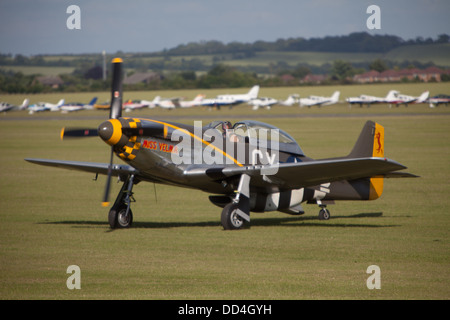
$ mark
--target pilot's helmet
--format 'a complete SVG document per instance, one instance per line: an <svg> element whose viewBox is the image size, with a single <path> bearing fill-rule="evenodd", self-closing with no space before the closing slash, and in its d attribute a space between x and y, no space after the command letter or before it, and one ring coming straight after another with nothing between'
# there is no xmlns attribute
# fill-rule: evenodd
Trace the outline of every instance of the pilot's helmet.
<svg viewBox="0 0 450 320"><path fill-rule="evenodd" d="M223 121L225 122L222 122L222 128L225 132L228 128L229 129L232 127L231 122L227 121Z"/></svg>

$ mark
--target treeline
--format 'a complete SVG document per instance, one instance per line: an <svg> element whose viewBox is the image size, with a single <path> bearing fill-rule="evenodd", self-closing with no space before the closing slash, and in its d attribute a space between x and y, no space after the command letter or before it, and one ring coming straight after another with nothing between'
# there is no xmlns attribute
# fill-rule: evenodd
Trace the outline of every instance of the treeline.
<svg viewBox="0 0 450 320"><path fill-rule="evenodd" d="M259 52L268 51L275 52L298 51L333 52L370 52L374 53L387 52L403 45L420 45L449 43L450 36L443 34L434 39L420 37L407 41L393 35L373 35L363 32L341 36L329 36L322 38L300 38L280 39L274 42L258 41L251 43L234 42L227 44L217 41L183 44L171 49L150 53L132 53L116 52L114 56L123 57L126 61L126 67L137 72L145 72L151 70L160 74L159 79L144 83L128 85L128 90L143 90L197 88L246 87L256 84L267 86L299 85L307 74L327 75L323 83L348 83L351 76L370 70L381 71L394 68L416 68L423 69L435 65L431 62L425 63L414 61L393 62L386 60L367 61L363 62L333 61L318 65L303 62L293 65L281 60L263 65L239 65L239 67L231 67L225 64L231 60L250 59ZM55 66L74 67L73 73L59 75L63 84L53 88L45 85L38 81L38 75L25 75L19 72L0 70L0 92L15 93L31 93L60 91L69 92L109 90L110 79L103 81L103 57L99 54L69 55L40 55L32 56L0 54L0 66L39 66L46 67ZM107 75L111 65L107 62ZM108 62L113 55L107 55ZM209 60L201 56L208 55Z"/></svg>
<svg viewBox="0 0 450 320"><path fill-rule="evenodd" d="M410 45L417 45L441 43L448 43L450 39L450 35L444 34L439 35L437 39L417 37L416 39L405 40L397 36L389 35L372 35L366 32L356 32L348 35L340 36L328 36L321 38L312 38L306 39L301 37L297 38L281 39L274 42L261 41L257 41L253 43L247 43L233 42L226 44L219 41L207 41L195 43L182 44L172 49L161 52L166 55L190 55L221 54L228 53L235 54L239 54L244 57L251 57L255 52L270 51L294 51L298 52L305 51L328 52L354 52L361 53L365 52L384 53L401 46Z"/></svg>
<svg viewBox="0 0 450 320"><path fill-rule="evenodd" d="M404 40L400 37L392 35L373 35L366 32L356 32L348 35L338 36L328 36L321 38L311 38L307 39L302 37L285 39L279 39L273 42L265 41L258 41L251 43L232 42L227 44L217 41L192 42L187 44L181 44L176 47L157 52L141 53L126 53L119 51L114 55L126 56L130 67L134 68L136 63L140 65L144 57L164 57L168 60L172 56L216 55L215 59L220 60L220 55L228 55L230 60L237 59L251 58L258 52L270 51L281 52L300 52L304 51L323 52L385 53L398 47L410 45L421 45L450 43L450 36L446 34L438 35L436 39L419 37L415 39ZM57 54L53 59L47 59L50 55L36 55L28 57L20 54L14 55L0 52L0 65L29 66L56 66L77 67L81 64L94 62L100 64L102 63L102 57L98 54L90 54L76 55L64 54L65 59L59 58ZM180 69L198 69L203 67L202 60L190 59L181 63ZM159 69L165 63L162 61L150 62L155 69Z"/></svg>

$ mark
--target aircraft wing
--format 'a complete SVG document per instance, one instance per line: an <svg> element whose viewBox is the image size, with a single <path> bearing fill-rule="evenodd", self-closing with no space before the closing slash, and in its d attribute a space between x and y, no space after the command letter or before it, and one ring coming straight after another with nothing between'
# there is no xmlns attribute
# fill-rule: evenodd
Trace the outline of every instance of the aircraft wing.
<svg viewBox="0 0 450 320"><path fill-rule="evenodd" d="M350 180L381 175L388 177L399 176L392 173L395 171L405 169L406 167L392 160L383 158L367 157L369 158L351 158L329 159L306 162L288 163L284 163L277 165L233 167L212 168L203 170L199 168L185 171L187 175L192 175L205 174L212 179L216 180L225 179L236 175L247 174L251 177L250 185L267 186L277 186L281 188L294 188L296 189L341 180ZM402 176L415 176L406 173Z"/></svg>
<svg viewBox="0 0 450 320"><path fill-rule="evenodd" d="M43 159L39 159L27 158L26 161L37 164L46 166L57 167L61 168L101 174L108 175L108 170L109 164L107 163L83 162L77 161L53 160ZM130 166L126 165L113 164L111 170L112 168L112 176L118 176L122 174L135 174L139 171Z"/></svg>

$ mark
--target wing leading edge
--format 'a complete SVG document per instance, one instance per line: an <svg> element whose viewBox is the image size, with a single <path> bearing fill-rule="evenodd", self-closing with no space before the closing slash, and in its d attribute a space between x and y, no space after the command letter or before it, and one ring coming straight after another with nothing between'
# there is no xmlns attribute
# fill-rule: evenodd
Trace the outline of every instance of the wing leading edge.
<svg viewBox="0 0 450 320"><path fill-rule="evenodd" d="M61 168L65 169L76 170L86 172L102 174L107 175L108 171L109 164L107 163L84 162L76 161L54 160L45 159L41 159L27 158L26 161L37 164L41 165ZM113 163L112 168L112 176L118 176L124 174L135 174L139 172L132 167L127 165L114 165Z"/></svg>

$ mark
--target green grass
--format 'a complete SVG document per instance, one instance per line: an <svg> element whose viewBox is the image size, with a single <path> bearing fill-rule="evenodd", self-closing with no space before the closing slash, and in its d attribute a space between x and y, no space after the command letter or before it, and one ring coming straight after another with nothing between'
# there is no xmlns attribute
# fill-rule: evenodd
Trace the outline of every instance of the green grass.
<svg viewBox="0 0 450 320"><path fill-rule="evenodd" d="M379 200L368 202L341 202L329 207L332 217L329 221L319 221L317 205L304 205L306 215L297 217L278 213L252 214L251 229L234 232L223 231L220 225L220 209L212 205L204 192L146 183L138 184L134 189L137 202L133 204L134 228L111 231L107 221L108 210L100 206L105 176L93 182L94 175L33 165L22 160L27 157L108 162L108 147L97 138L69 141L59 141L59 129L64 126L96 127L108 113L96 111L66 115L55 113L31 116L21 111L0 116L0 175L0 272L0 299L449 299L449 205L450 151L449 108L429 109L425 104L391 109L384 105L369 108L351 108L343 104L319 109L282 108L256 113L245 107L206 112L200 109L167 111L163 110L149 110L133 113L134 116L179 117L178 121L190 123L195 120L211 121L228 117L250 117L279 126L293 135L307 155L317 158L344 155L350 151L365 121L371 118L385 126L385 150L388 157L408 166L408 171L421 176L417 179L392 179L385 181L384 194ZM368 290L366 268L374 264L381 268L381 290ZM78 265L81 269L81 290L67 290L68 265ZM417 95L426 85L408 88ZM115 196L121 186L114 183L111 195ZM366 90L379 90L374 85ZM327 87L319 87L324 94ZM167 92L174 97L178 92Z"/></svg>
<svg viewBox="0 0 450 320"><path fill-rule="evenodd" d="M450 66L450 44L430 44L428 45L423 45L419 46L415 45L408 46L404 46L394 49L390 51L384 55L383 59L394 61L398 61L398 62L407 60L412 61L418 61L423 63L427 63L431 61L440 66Z"/></svg>

